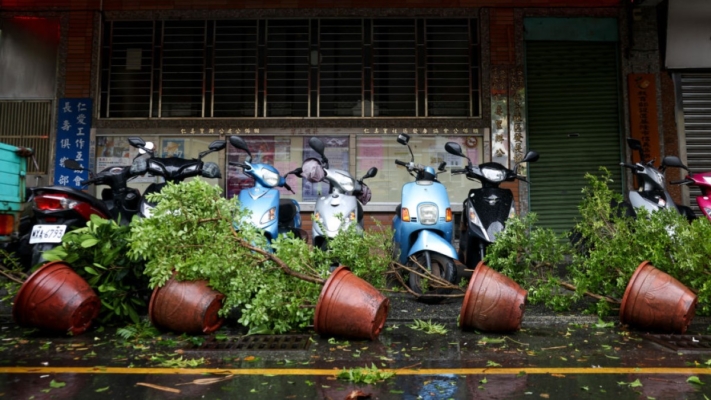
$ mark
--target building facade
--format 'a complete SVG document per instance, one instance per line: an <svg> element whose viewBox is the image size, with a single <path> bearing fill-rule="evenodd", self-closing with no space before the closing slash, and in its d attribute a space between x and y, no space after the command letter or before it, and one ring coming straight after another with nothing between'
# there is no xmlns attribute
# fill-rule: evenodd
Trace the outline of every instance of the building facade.
<svg viewBox="0 0 711 400"><path fill-rule="evenodd" d="M236 134L246 138L255 155L286 173L311 155L306 142L313 135L325 136L331 164L361 177L373 165L379 169L377 177L368 181L374 196L366 211L387 224L400 200L400 186L411 178L393 160L410 160L407 150L395 142L398 133L410 133L416 162L433 166L443 161L455 167L464 161L443 151L446 141L458 141L474 164L492 160L512 167L531 148L541 153L540 161L525 168L531 183L511 183L519 212L536 212L542 225L562 232L572 227L586 172L597 173L602 165L612 171L620 191L630 184L618 162L631 159L623 139L637 136L654 159L669 154L685 155L677 129L673 74L665 69L663 55L668 2L603 0L555 0L353 1L345 3L333 1L111 0L61 1L1 0L0 15L0 141L37 147L39 158L32 171L43 179L27 183L71 183L78 180L58 166L64 158L80 158L93 170L129 162L136 153L126 143L130 135L155 142L159 155L195 157L213 140ZM230 197L251 183L238 170L227 167L228 159L244 156L231 148L209 156L222 167L223 178L216 181ZM474 182L446 173L438 176L448 189L455 213ZM322 188L294 181L295 194L282 193L298 199L307 213ZM132 184L142 189L155 178L143 177Z"/></svg>

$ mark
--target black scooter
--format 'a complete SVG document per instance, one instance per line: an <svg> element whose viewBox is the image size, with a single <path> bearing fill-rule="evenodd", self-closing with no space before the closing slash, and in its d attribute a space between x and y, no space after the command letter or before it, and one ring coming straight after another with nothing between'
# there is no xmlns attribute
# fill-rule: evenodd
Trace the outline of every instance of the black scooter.
<svg viewBox="0 0 711 400"><path fill-rule="evenodd" d="M136 147L146 152L150 156L146 159L147 165L147 172L155 176L159 176L164 178L164 182L158 183L153 183L144 191L139 208L139 216L145 218L151 217L156 204L146 199L146 195L153 193L159 193L168 182L178 183L190 177L201 176L207 178L221 178L221 173L217 164L212 162L203 162L202 158L211 153L222 150L226 147L226 140L216 140L210 143L207 150L200 153L197 159L185 159L176 157L164 158L155 157L154 150L152 145L147 146L145 141L139 138L131 138L136 140Z"/></svg>
<svg viewBox="0 0 711 400"><path fill-rule="evenodd" d="M28 200L32 205L33 214L31 231L23 239L30 255L30 264L24 266L28 268L44 261L42 253L59 245L65 233L72 229L85 226L93 214L106 219L120 219L121 224L128 224L131 217L137 213L140 195L137 189L128 187L127 182L132 178L143 174L148 170L145 160L137 157L130 166L120 166L106 168L90 179L81 182L81 186L91 184L110 186L102 194L103 201L78 189L59 185L31 188L31 194ZM84 169L74 160L65 160L65 167L78 171ZM139 143L133 138L128 141L135 148Z"/></svg>
<svg viewBox="0 0 711 400"><path fill-rule="evenodd" d="M487 247L496 240L496 235L504 229L507 220L516 214L513 193L508 189L500 188L501 182L519 180L528 182L525 176L518 176L518 169L521 163L538 161L539 154L534 151L529 151L520 162L515 165L513 169L509 169L498 163L490 162L477 165L473 165L470 160L462 151L460 145L454 142L447 142L444 149L450 154L466 158L469 162L465 168L452 168L451 174L466 174L466 178L480 181L483 187L476 189L471 189L463 203L463 215L460 227L460 237L458 253L459 260L465 263L468 269L474 269L485 256Z"/></svg>

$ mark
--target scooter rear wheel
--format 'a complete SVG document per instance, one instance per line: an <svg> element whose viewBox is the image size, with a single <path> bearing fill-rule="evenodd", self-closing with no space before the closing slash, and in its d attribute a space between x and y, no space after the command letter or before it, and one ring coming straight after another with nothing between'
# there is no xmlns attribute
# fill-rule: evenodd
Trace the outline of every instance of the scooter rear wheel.
<svg viewBox="0 0 711 400"><path fill-rule="evenodd" d="M437 296L442 295L451 294L451 289L429 288L422 284L427 280L413 273L409 273L409 285L411 290L418 294L428 295L418 298L418 301L430 304L435 304L440 302L446 298ZM449 258L440 254L434 253L430 253L431 267L431 273L453 284L457 282L457 271L453 261ZM427 264L425 254L421 253L416 256L417 263L426 268ZM407 264L408 267L414 270L420 269L411 259ZM425 286L425 290L423 292L423 286Z"/></svg>

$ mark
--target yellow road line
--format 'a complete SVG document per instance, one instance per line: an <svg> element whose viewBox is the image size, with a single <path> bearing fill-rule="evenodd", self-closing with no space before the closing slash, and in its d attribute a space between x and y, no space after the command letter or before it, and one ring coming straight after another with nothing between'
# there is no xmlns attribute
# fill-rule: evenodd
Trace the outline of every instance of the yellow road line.
<svg viewBox="0 0 711 400"><path fill-rule="evenodd" d="M157 368L93 367L0 367L0 374L139 374L190 375L216 374L221 375L277 375L281 376L298 375L324 376L335 375L340 369L270 369L266 368L236 369L201 368L189 369ZM567 374L571 375L580 374L594 375L609 374L669 374L692 375L711 375L711 368L671 368L667 367L649 368L620 367L600 368L559 368L529 367L527 368L446 368L424 369L380 369L385 372L394 372L398 375L442 375L446 374L465 375L516 375L521 373L537 375L548 374Z"/></svg>

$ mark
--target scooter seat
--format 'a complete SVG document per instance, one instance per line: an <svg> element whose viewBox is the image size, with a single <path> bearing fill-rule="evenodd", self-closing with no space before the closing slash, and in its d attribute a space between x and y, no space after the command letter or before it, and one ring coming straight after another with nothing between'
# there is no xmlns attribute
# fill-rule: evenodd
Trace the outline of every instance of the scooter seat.
<svg viewBox="0 0 711 400"><path fill-rule="evenodd" d="M288 224L293 221L296 216L297 209L292 200L290 199L280 199L279 206L279 219L278 223L281 225Z"/></svg>

